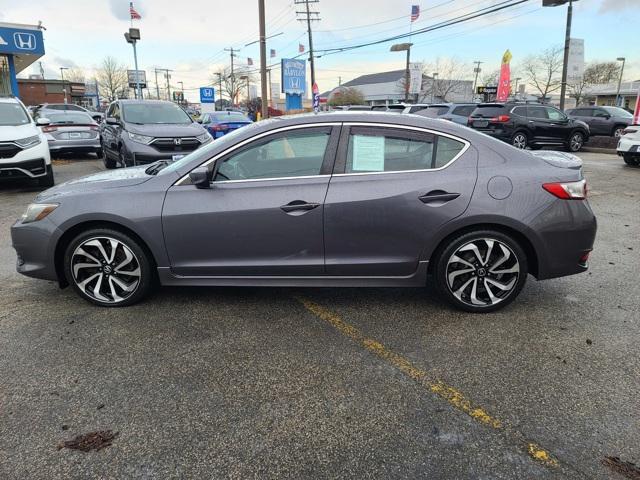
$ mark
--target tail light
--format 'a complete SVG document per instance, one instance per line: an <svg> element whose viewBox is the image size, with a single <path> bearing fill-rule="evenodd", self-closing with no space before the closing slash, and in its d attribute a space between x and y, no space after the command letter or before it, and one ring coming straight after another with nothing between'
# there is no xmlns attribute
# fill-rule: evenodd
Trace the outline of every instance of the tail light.
<svg viewBox="0 0 640 480"><path fill-rule="evenodd" d="M229 127L227 125L221 124L219 125L213 125L212 128L215 131L224 131L228 130Z"/></svg>
<svg viewBox="0 0 640 480"><path fill-rule="evenodd" d="M582 200L587 198L587 184L585 179L575 182L568 182L546 183L542 185L543 189L544 189L558 198L569 200Z"/></svg>
<svg viewBox="0 0 640 480"><path fill-rule="evenodd" d="M54 126L44 126L43 128L42 126L42 131L45 133L53 132L58 130L58 127Z"/></svg>
<svg viewBox="0 0 640 480"><path fill-rule="evenodd" d="M98 131L99 129L98 125L94 125L96 126L90 126L90 130L94 131Z"/></svg>
<svg viewBox="0 0 640 480"><path fill-rule="evenodd" d="M491 122L505 123L509 121L511 116L504 114L491 118Z"/></svg>
<svg viewBox="0 0 640 480"><path fill-rule="evenodd" d="M622 132L623 135L634 133L635 133L639 130L637 128L627 127Z"/></svg>

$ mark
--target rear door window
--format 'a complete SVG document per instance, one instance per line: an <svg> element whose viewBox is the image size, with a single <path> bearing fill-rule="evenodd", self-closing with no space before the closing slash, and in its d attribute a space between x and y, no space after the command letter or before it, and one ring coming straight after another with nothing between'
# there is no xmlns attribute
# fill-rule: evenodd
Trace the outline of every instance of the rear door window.
<svg viewBox="0 0 640 480"><path fill-rule="evenodd" d="M527 107L527 114L529 118L537 119L541 119L548 120L548 116L545 107L539 106L531 106Z"/></svg>
<svg viewBox="0 0 640 480"><path fill-rule="evenodd" d="M520 107L515 107L512 111L514 114L525 117L527 116L527 107L523 106L518 106Z"/></svg>

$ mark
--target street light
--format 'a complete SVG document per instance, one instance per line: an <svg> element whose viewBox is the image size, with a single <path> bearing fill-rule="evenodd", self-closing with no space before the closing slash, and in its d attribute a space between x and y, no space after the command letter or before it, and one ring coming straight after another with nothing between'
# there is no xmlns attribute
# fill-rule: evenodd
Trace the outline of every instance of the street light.
<svg viewBox="0 0 640 480"><path fill-rule="evenodd" d="M410 72L409 68L410 64L410 50L413 43L401 43L392 45L390 49L391 52L406 51L406 58L405 81L405 97L404 101L408 102L409 91L410 81Z"/></svg>
<svg viewBox="0 0 640 480"><path fill-rule="evenodd" d="M560 98L560 109L564 110L567 79L567 71L569 51L572 17L572 2L579 0L543 0L542 5L544 7L554 7L563 5L568 3L564 48L563 65Z"/></svg>
<svg viewBox="0 0 640 480"><path fill-rule="evenodd" d="M60 67L61 77L62 84L64 96L64 103L67 104L67 91L65 85L64 74L64 70L68 70L70 68L68 67Z"/></svg>
<svg viewBox="0 0 640 480"><path fill-rule="evenodd" d="M514 94L514 98L517 98L517 89L519 80L521 80L521 77L516 77L515 80Z"/></svg>
<svg viewBox="0 0 640 480"><path fill-rule="evenodd" d="M434 103L434 95L437 83L436 84L437 80L438 74L439 73L435 72L432 75L433 79L432 86L431 99L431 103Z"/></svg>
<svg viewBox="0 0 640 480"><path fill-rule="evenodd" d="M136 46L136 42L141 39L140 30L136 28L130 28L128 32L123 35L128 43L132 44L134 56L135 73L136 81L136 92L137 98L142 99L142 91L140 82L137 57Z"/></svg>
<svg viewBox="0 0 640 480"><path fill-rule="evenodd" d="M615 102L616 100L616 106L621 106L619 101L619 96L623 74L626 59L624 58L626 57L618 57L617 60L622 62L622 65L620 71L619 79L617 87L616 97Z"/></svg>

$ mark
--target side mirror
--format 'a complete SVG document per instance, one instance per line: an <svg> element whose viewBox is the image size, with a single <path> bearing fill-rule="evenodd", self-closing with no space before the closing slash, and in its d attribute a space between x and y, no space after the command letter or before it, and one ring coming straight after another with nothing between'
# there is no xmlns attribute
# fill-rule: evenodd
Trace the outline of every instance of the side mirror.
<svg viewBox="0 0 640 480"><path fill-rule="evenodd" d="M118 125L121 123L114 117L107 117L106 119L106 123L110 125Z"/></svg>
<svg viewBox="0 0 640 480"><path fill-rule="evenodd" d="M211 176L209 169L206 167L202 166L196 168L189 173L189 177L191 181L197 188L202 189L206 189L210 188L210 184Z"/></svg>
<svg viewBox="0 0 640 480"><path fill-rule="evenodd" d="M46 126L50 124L51 123L49 119L45 117L41 117L36 120L36 125L39 126Z"/></svg>

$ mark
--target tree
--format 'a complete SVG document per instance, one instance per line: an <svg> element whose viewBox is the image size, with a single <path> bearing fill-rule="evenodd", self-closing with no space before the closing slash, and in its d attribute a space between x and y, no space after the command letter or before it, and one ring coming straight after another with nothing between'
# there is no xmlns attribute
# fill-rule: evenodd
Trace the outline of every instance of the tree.
<svg viewBox="0 0 640 480"><path fill-rule="evenodd" d="M330 95L328 102L329 106L357 105L361 105L365 104L365 100L363 95L361 91L354 87L340 87Z"/></svg>
<svg viewBox="0 0 640 480"><path fill-rule="evenodd" d="M575 99L576 105L579 105L584 98L585 94L592 85L605 84L615 81L619 75L619 65L614 62L593 62L586 67L582 78L567 83L570 97Z"/></svg>
<svg viewBox="0 0 640 480"><path fill-rule="evenodd" d="M232 76L230 67L225 67L214 74L210 80L212 85L218 86L220 82L220 78L219 75L222 75L222 91L232 100L231 103L235 103L239 100L238 97L241 92L246 89L247 82L246 78L243 79L239 78L249 76L250 83L253 79L252 75L241 70L235 70Z"/></svg>
<svg viewBox="0 0 640 480"><path fill-rule="evenodd" d="M127 96L128 82L127 70L125 66L121 64L113 57L107 55L102 62L101 66L97 71L97 78L101 97L106 99L110 102L119 98Z"/></svg>
<svg viewBox="0 0 640 480"><path fill-rule="evenodd" d="M544 50L539 54L535 55L531 55L525 58L520 68L530 85L539 92L543 101L547 99L549 94L560 89L562 84L561 77L563 62L563 48L558 46L553 46Z"/></svg>
<svg viewBox="0 0 640 480"><path fill-rule="evenodd" d="M74 67L65 73L65 80L70 81L68 82L86 83L86 78L83 70L79 68Z"/></svg>
<svg viewBox="0 0 640 480"><path fill-rule="evenodd" d="M499 79L500 75L500 70L494 70L494 71L484 74L481 78L481 86L497 86L498 84Z"/></svg>
<svg viewBox="0 0 640 480"><path fill-rule="evenodd" d="M427 83L426 87L421 93L421 101L426 101L427 97L436 99L437 98L444 102L453 101L452 96L456 93L461 94L468 98L471 97L471 92L464 90L468 85L467 77L471 69L468 65L455 58L437 58L434 63L425 64L423 68L423 74L427 76L432 76L436 72L438 77Z"/></svg>

